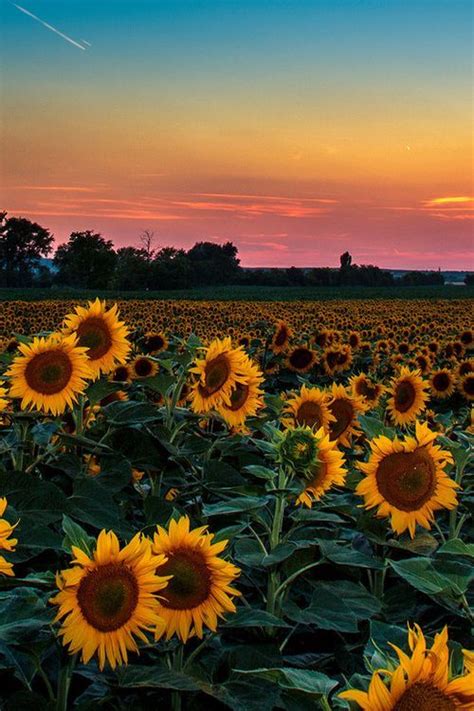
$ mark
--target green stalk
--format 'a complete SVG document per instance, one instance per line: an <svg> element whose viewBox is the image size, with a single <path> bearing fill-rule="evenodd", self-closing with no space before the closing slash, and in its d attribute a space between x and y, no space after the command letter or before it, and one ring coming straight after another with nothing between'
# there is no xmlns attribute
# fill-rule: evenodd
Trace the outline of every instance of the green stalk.
<svg viewBox="0 0 474 711"><path fill-rule="evenodd" d="M449 518L449 529L448 540L455 538L459 533L459 528L458 530L457 525L458 505L452 510L450 511ZM465 465L466 467L467 461L461 466L457 466L456 471L455 480L458 485L461 486Z"/></svg>
<svg viewBox="0 0 474 711"><path fill-rule="evenodd" d="M65 665L61 667L58 679L58 686L56 706L57 711L67 711L68 707L68 698L71 681L76 659L76 655L69 657Z"/></svg>
<svg viewBox="0 0 474 711"><path fill-rule="evenodd" d="M287 478L284 469L280 468L278 479L278 491L275 497L275 506L269 542L270 553L277 547L281 540L285 508L286 504L285 494L281 491L286 485ZM277 604L277 592L280 586L280 572L278 568L274 568L270 573L268 581L267 596L267 611L274 615L279 615L279 610Z"/></svg>

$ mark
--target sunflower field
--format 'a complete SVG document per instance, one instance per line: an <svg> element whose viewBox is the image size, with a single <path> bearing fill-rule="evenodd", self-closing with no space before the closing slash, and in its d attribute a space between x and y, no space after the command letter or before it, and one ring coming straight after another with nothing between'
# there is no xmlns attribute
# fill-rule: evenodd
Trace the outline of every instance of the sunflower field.
<svg viewBox="0 0 474 711"><path fill-rule="evenodd" d="M280 710L474 711L473 592L474 335L470 300L285 302L100 301L2 302L0 309L0 708L10 711L34 708L38 711L156 709L262 711Z"/></svg>

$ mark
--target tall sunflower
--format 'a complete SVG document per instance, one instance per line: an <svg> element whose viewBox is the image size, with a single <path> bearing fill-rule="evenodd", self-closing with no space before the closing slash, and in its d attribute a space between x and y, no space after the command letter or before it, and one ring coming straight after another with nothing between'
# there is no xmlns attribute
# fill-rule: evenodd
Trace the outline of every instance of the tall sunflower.
<svg viewBox="0 0 474 711"><path fill-rule="evenodd" d="M257 411L264 406L263 397L264 392L261 387L264 378L257 366L248 359L248 366L247 371L248 375L246 383L237 382L230 394L230 405L223 401L216 407L217 411L230 427L241 428L248 417L256 415Z"/></svg>
<svg viewBox="0 0 474 711"><path fill-rule="evenodd" d="M249 366L250 362L245 352L241 347L232 348L230 336L223 339L215 339L207 349L204 358L196 361L196 365L189 371L199 376L193 385L190 395L191 407L194 412L203 413L215 408L222 403L231 406L231 394L238 383L246 385L251 374Z"/></svg>
<svg viewBox="0 0 474 711"><path fill-rule="evenodd" d="M359 462L357 466L366 475L357 486L356 493L364 498L364 506L368 509L377 507L376 515L380 518L390 517L392 529L399 535L408 529L410 536L414 537L417 523L427 529L431 528L435 511L441 509L453 509L458 504L455 489L459 487L444 471L447 464L453 461L451 453L434 444L438 434L431 431L426 423L417 422L415 437L407 436L402 440L396 438L392 440L383 435L371 440L371 454L368 463Z"/></svg>
<svg viewBox="0 0 474 711"><path fill-rule="evenodd" d="M408 368L402 365L399 375L392 379L391 386L388 390L390 397L387 402L387 408L393 421L398 425L403 425L415 421L418 415L425 409L428 398L426 391L427 385L422 379L418 370L412 371Z"/></svg>
<svg viewBox="0 0 474 711"><path fill-rule="evenodd" d="M330 439L345 446L350 446L351 437L360 435L357 417L367 410L367 406L361 397L353 394L342 385L338 385L333 382L330 392L331 398L329 402L329 410L334 419L330 422L329 427Z"/></svg>
<svg viewBox="0 0 474 711"><path fill-rule="evenodd" d="M318 431L322 426L327 433L330 422L335 421L335 417L331 413L328 405L330 398L329 394L316 387L308 387L303 384L298 394L295 394L286 401L282 414L282 422L287 426L308 426Z"/></svg>
<svg viewBox="0 0 474 711"><path fill-rule="evenodd" d="M75 334L64 336L53 334L46 338L35 337L31 343L19 345L20 355L15 357L6 375L10 377L10 397L22 398L21 409L35 409L55 415L62 414L67 406L72 407L79 394L83 393L87 385L86 379L92 377L85 348L78 346Z"/></svg>
<svg viewBox="0 0 474 711"><path fill-rule="evenodd" d="M194 634L202 639L204 626L216 631L218 619L223 617L225 613L236 611L232 598L241 594L231 585L240 572L239 568L219 557L226 547L227 541L213 542L214 535L207 532L205 526L191 530L188 516L183 516L177 521L171 520L168 530L158 526L153 541L153 550L156 554L167 556L167 562L159 566L157 574L173 576L160 598L160 616L165 620L166 628L159 626L156 632L157 640L165 634L168 640L176 633L180 640L184 643Z"/></svg>
<svg viewBox="0 0 474 711"><path fill-rule="evenodd" d="M89 302L87 307L76 306L74 313L67 315L65 319L65 330L69 333L73 332L77 334L79 345L88 349L87 353L92 371L97 379L103 373L110 373L117 365L125 363L131 347L127 338L128 330L124 323L119 318L117 303L108 310L105 301L101 301L97 298L94 302Z"/></svg>
<svg viewBox="0 0 474 711"><path fill-rule="evenodd" d="M13 552L17 543L17 539L11 538L15 525L11 525L8 521L2 518L7 506L7 498L0 498L0 550L5 550L9 552ZM12 564L5 559L1 554L0 556L0 573L9 576L14 576L13 568Z"/></svg>
<svg viewBox="0 0 474 711"><path fill-rule="evenodd" d="M391 643L398 657L398 662L393 671L379 669L374 672L367 692L352 689L341 693L340 697L356 703L364 711L459 711L474 710L474 672L468 669L460 676L452 677L450 673L450 664L447 627L435 636L432 646L428 648L422 630L417 624L412 628L408 627L408 643L411 653L411 657ZM386 677L388 683L384 683L381 677Z"/></svg>
<svg viewBox="0 0 474 711"><path fill-rule="evenodd" d="M341 451L339 450L335 441L331 441L325 430L321 427L314 435L316 442L316 448L317 454L313 464L308 467L305 471L304 481L304 489L297 499L296 503L305 505L310 509L314 501L319 501L326 492L333 486L340 486L344 485L347 472L344 457Z"/></svg>
<svg viewBox="0 0 474 711"><path fill-rule="evenodd" d="M59 593L51 599L52 603L59 606L56 621L63 619L59 634L63 637L63 644L68 647L71 654L81 651L82 661L86 664L97 652L100 670L104 668L106 659L112 668L128 662L128 651L138 651L136 637L147 643L146 632L163 628L163 622L159 614L158 592L165 588L169 578L157 574L156 569L166 561L165 555L153 553L150 540L138 534L122 549L114 532L102 530L99 535L94 553L90 556L77 547L72 547L73 558L71 567L58 573L56 577Z"/></svg>

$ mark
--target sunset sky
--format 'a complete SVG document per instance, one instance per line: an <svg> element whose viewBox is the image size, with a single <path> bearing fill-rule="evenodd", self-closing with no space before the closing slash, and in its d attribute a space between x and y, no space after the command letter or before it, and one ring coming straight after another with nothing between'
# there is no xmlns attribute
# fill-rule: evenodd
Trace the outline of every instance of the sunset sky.
<svg viewBox="0 0 474 711"><path fill-rule="evenodd" d="M18 0L0 0L1 207L52 229L59 244L73 231L95 229L118 245L138 245L140 231L154 230L156 244L189 247L197 240L234 241L244 266L336 266L340 253L348 249L357 263L375 263L382 267L473 269L472 82L472 5L470 0Z"/></svg>

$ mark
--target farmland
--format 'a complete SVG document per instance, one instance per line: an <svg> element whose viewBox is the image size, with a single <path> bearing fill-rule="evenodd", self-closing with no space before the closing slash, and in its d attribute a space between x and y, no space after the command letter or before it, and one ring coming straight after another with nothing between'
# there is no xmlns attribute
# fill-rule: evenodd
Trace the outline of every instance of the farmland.
<svg viewBox="0 0 474 711"><path fill-rule="evenodd" d="M0 315L0 703L7 709L150 709L300 709L394 711L474 708L474 656L471 652L473 553L474 336L469 288L450 287L391 290L323 290L232 291L231 287L191 294L171 293L104 301L83 293L33 293L3 292Z"/></svg>

